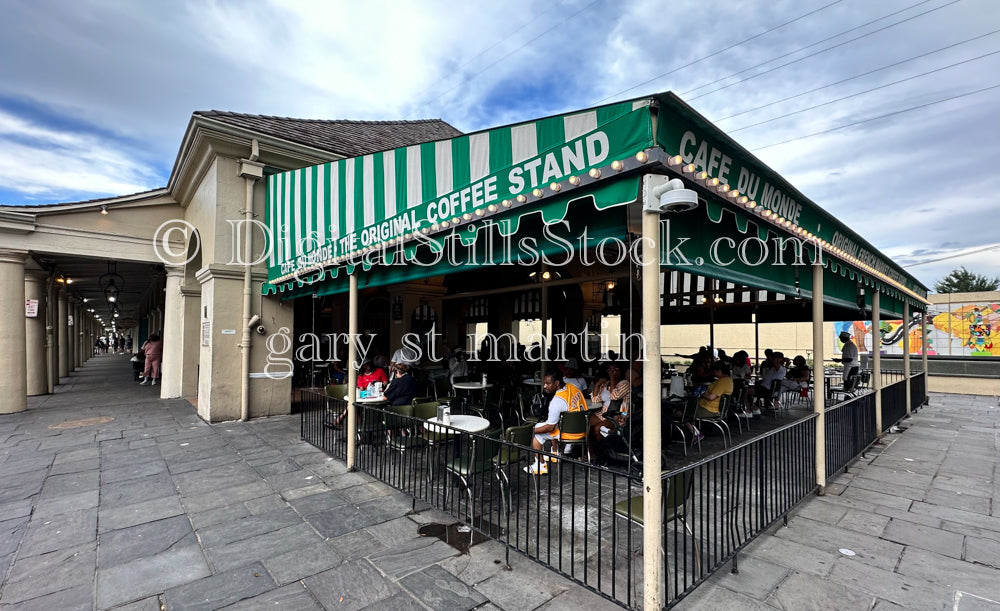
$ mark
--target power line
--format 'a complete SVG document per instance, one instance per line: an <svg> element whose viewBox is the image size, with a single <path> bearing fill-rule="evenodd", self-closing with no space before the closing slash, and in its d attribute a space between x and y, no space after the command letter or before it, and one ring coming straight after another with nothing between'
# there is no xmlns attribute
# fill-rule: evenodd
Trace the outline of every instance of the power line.
<svg viewBox="0 0 1000 611"><path fill-rule="evenodd" d="M962 252L934 259L932 259L900 266L905 268L918 266L952 259L980 253L1000 248L1000 243L998 243L966 252Z"/></svg>
<svg viewBox="0 0 1000 611"><path fill-rule="evenodd" d="M781 69L790 65L803 61L878 33L957 3L962 0L952 0L948 3L901 20L848 40L763 71L712 90L686 99L690 101L698 99ZM846 33L866 26L924 3L930 0L924 1L902 10L850 29L835 35L768 60L740 71L701 85L680 94L682 96L713 84L762 66L775 60L784 58L842 35Z"/></svg>
<svg viewBox="0 0 1000 611"><path fill-rule="evenodd" d="M719 50L680 66L674 68L666 72L640 83L596 101L591 105L596 105L653 82L683 69L689 67L739 46L814 14L841 2L843 0L835 0L835 1L811 11L745 39ZM923 0L923 2L928 2L932 0Z"/></svg>
<svg viewBox="0 0 1000 611"><path fill-rule="evenodd" d="M602 0L594 0L581 9L562 20L556 23L533 38L527 41L513 50L487 65L477 72L462 80L454 86L433 98L427 100L427 103L436 101L460 87L470 82L486 71L509 57L513 55L550 32L559 26L589 9Z"/></svg>
<svg viewBox="0 0 1000 611"><path fill-rule="evenodd" d="M925 57L998 33L1000 29L958 42L921 54L902 60L837 81L761 105L714 120L716 123L759 110L809 94L817 92L823 89L866 76Z"/></svg>
<svg viewBox="0 0 1000 611"><path fill-rule="evenodd" d="M762 125L842 101L868 93L949 69L961 65L1000 53L1000 49L980 56L968 59L952 64L875 87L808 107L734 129L727 130L728 133L734 133Z"/></svg>
<svg viewBox="0 0 1000 611"><path fill-rule="evenodd" d="M1000 84L996 84L988 87L931 102L873 117L805 135L774 143L752 149L754 152L800 140L832 132L873 121L886 118L927 107L949 101L973 95L994 89L1000 88Z"/></svg>

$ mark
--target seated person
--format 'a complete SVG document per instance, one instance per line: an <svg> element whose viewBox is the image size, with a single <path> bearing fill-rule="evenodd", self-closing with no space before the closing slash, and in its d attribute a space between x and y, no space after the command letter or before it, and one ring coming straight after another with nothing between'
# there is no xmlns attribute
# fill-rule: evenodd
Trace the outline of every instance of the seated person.
<svg viewBox="0 0 1000 611"><path fill-rule="evenodd" d="M558 423L561 413L567 411L578 411L586 409L586 402L582 393L574 387L565 385L562 372L557 368L546 372L543 382L542 392L547 395L551 395L548 408L548 415L545 421L537 423L534 428L534 434L532 442L532 448L539 451L543 451L545 442L549 441L555 444L559 437ZM536 459L533 464L524 467L525 471L538 475L547 474L547 464L540 462L536 454ZM552 448L558 452L557 447Z"/></svg>
<svg viewBox="0 0 1000 611"><path fill-rule="evenodd" d="M630 368L626 373L624 379L618 379L619 373L616 365L612 363L609 367L609 375L607 395L607 400L602 399L602 409L591 417L590 426L591 440L598 441L610 431L615 426L607 419L614 418L620 428L625 425L631 411L633 398L637 396L636 390L642 383L641 374ZM602 389L602 397L606 390Z"/></svg>
<svg viewBox="0 0 1000 611"><path fill-rule="evenodd" d="M807 365L804 357L800 355L794 357L793 361L793 365L787 372L786 377L782 382L782 390L793 391L797 391L803 388L807 388L811 375L811 370Z"/></svg>
<svg viewBox="0 0 1000 611"><path fill-rule="evenodd" d="M585 379L579 374L578 367L578 362L576 358L569 358L563 367L561 367L564 378L564 384L571 384L583 393L588 389L588 385Z"/></svg>
<svg viewBox="0 0 1000 611"><path fill-rule="evenodd" d="M357 378L357 389L362 390L367 389L376 382L380 382L384 385L388 383L388 378L385 371L381 368L375 367L373 361L369 359L363 362Z"/></svg>
<svg viewBox="0 0 1000 611"><path fill-rule="evenodd" d="M784 360L784 355L780 352L771 352L771 365L763 373L763 377L753 386L748 389L748 396L751 402L756 398L761 398L765 400L772 401L777 398L771 396L771 388L775 380L784 380L786 371L782 364ZM760 409L754 404L750 414L755 415L761 415Z"/></svg>
<svg viewBox="0 0 1000 611"><path fill-rule="evenodd" d="M695 418L716 418L719 414L721 395L732 394L733 388L733 381L730 375L729 367L723 361L717 361L713 367L713 374L716 378L709 386L699 399ZM692 422L684 422L685 427L691 432L692 445L696 444L705 437ZM675 412L675 417L680 418L684 414Z"/></svg>
<svg viewBox="0 0 1000 611"><path fill-rule="evenodd" d="M690 375L691 382L695 387L708 384L715 380L712 369L712 357L706 352L696 357L687 371Z"/></svg>
<svg viewBox="0 0 1000 611"><path fill-rule="evenodd" d="M751 377L752 370L748 353L744 350L740 350L735 353L732 358L731 373L731 377L736 380L748 381Z"/></svg>
<svg viewBox="0 0 1000 611"><path fill-rule="evenodd" d="M396 363L394 366L394 376L392 380L386 388L383 394L385 399L390 401L392 405L396 406L401 405L410 405L417 392L417 385L415 380L410 371L410 366L405 363Z"/></svg>

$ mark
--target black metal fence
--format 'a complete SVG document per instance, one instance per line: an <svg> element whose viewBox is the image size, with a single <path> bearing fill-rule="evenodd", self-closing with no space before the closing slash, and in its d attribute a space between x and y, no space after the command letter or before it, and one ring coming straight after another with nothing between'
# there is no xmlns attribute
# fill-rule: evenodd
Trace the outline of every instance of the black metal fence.
<svg viewBox="0 0 1000 611"><path fill-rule="evenodd" d="M665 475L664 541L665 597L668 606L673 606L716 570L731 561L734 573L738 571L738 552L779 520L783 520L796 505L817 489L815 462L816 436L815 413L803 418L754 438L685 468ZM686 511L680 505L685 497L690 503ZM684 497L678 490L689 490Z"/></svg>
<svg viewBox="0 0 1000 611"><path fill-rule="evenodd" d="M614 470L560 455L557 462L545 461L554 455L530 449L530 424L521 445L497 437L499 431L475 434L433 424L395 411L359 405L356 467L423 502L460 518L468 527L469 539L490 537L626 608L641 607L644 552L642 541L642 481L638 470ZM671 606L729 560L736 568L736 553L816 489L814 413L677 471L664 473L664 520L663 555L665 599ZM346 402L303 390L301 436L335 457L346 458L347 420L339 421ZM547 465L547 475L530 474L523 467L537 463Z"/></svg>
<svg viewBox="0 0 1000 611"><path fill-rule="evenodd" d="M907 413L906 404L906 391L905 378L885 386L881 389L882 423L883 432L887 431L905 417Z"/></svg>
<svg viewBox="0 0 1000 611"><path fill-rule="evenodd" d="M864 452L877 438L875 411L875 392L866 391L859 395L825 410L825 440L826 474L828 478L840 472L853 460Z"/></svg>
<svg viewBox="0 0 1000 611"><path fill-rule="evenodd" d="M923 405L926 397L926 387L927 375L924 371L919 373L911 374L910 382L911 386L911 411L915 411Z"/></svg>

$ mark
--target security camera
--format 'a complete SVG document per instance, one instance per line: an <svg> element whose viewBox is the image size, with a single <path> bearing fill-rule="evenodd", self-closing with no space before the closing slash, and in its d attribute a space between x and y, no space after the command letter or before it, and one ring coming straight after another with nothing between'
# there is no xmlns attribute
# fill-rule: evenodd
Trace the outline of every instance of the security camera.
<svg viewBox="0 0 1000 611"><path fill-rule="evenodd" d="M253 315L251 319L248 322L247 326L251 329L260 321L260 316L258 315Z"/></svg>
<svg viewBox="0 0 1000 611"><path fill-rule="evenodd" d="M698 208L698 197L696 192L685 188L683 181L679 179L670 179L666 176L654 174L644 175L644 209L649 211L668 212L682 212Z"/></svg>
<svg viewBox="0 0 1000 611"><path fill-rule="evenodd" d="M267 331L266 330L265 326L261 325L257 326L256 331L259 335L265 335Z"/></svg>

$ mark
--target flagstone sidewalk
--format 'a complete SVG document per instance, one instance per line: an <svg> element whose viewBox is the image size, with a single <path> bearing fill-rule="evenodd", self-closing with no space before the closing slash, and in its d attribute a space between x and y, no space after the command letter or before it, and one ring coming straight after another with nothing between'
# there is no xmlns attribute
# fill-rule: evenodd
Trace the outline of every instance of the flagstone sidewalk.
<svg viewBox="0 0 1000 611"><path fill-rule="evenodd" d="M159 387L138 387L126 356L108 355L91 359L48 396L30 398L28 411L0 416L0 610L127 609L131 610L186 609L503 609L508 610L613 609L617 606L514 552L507 571L503 545L486 541L464 554L438 539L418 535L421 524L455 522L362 473L348 473L345 465L300 440L297 415L208 425L186 401L158 399ZM993 398L934 394L929 405L848 472L832 481L825 496L810 498L782 525L756 540L741 555L738 576L722 570L677 606L681 609L1000 609L1000 527L993 501L1000 489L997 461L1000 409Z"/></svg>

